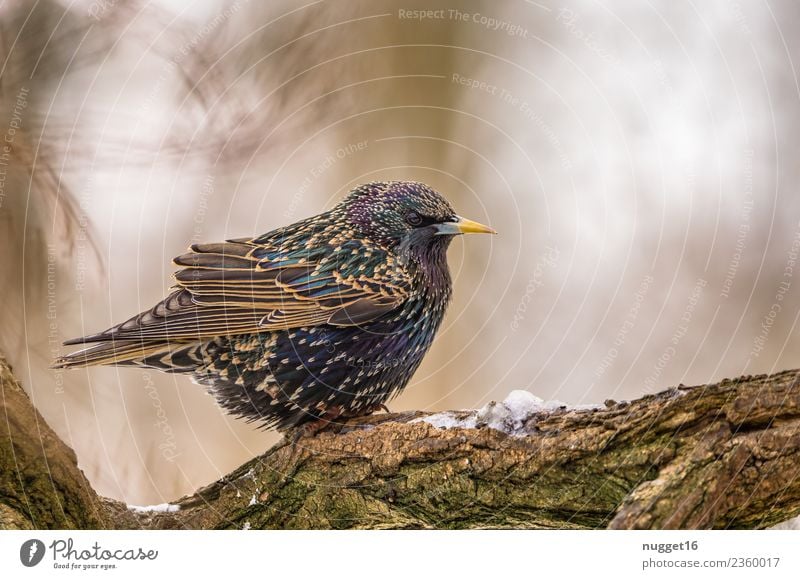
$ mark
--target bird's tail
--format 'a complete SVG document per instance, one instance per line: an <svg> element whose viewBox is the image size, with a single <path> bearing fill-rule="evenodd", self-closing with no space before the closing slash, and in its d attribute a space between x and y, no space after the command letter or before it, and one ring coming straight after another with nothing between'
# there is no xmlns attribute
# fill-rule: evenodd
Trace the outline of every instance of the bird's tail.
<svg viewBox="0 0 800 579"><path fill-rule="evenodd" d="M97 343L78 351L58 358L52 366L57 369L67 369L95 365L137 366L157 369L165 372L182 373L195 372L198 366L207 362L205 354L205 342L173 342L162 340L110 340ZM76 343L75 339L67 343Z"/></svg>
<svg viewBox="0 0 800 579"><path fill-rule="evenodd" d="M55 360L52 367L58 369L64 369L75 368L93 365L126 365L135 364L137 360L144 359L163 349L166 344L162 342L150 342L138 340L128 341L111 340L97 343L75 352L60 357Z"/></svg>

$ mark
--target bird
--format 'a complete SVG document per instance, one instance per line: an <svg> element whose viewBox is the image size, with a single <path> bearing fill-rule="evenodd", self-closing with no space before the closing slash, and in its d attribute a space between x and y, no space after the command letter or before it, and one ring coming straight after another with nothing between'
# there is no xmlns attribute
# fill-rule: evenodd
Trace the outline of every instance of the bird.
<svg viewBox="0 0 800 579"><path fill-rule="evenodd" d="M175 283L167 297L149 309L100 333L65 341L64 345L84 345L83 349L57 358L53 367L65 369L96 365L130 366L186 375L209 390L227 413L278 431L316 432L337 421L372 414L403 390L421 363L441 325L453 291L446 254L453 238L460 234L497 233L492 228L457 215L449 202L431 187L416 181L392 181L361 184L330 210L261 235L191 245L188 252L175 258Z"/></svg>

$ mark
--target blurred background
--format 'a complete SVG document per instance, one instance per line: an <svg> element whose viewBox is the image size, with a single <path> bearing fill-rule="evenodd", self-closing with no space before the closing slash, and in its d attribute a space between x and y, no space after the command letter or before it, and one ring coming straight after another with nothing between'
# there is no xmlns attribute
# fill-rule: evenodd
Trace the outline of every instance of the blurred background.
<svg viewBox="0 0 800 579"><path fill-rule="evenodd" d="M219 478L279 438L223 414L203 389L184 377L130 369L49 370L63 340L101 330L155 304L171 284L171 259L192 243L259 234L331 207L359 182L390 179L423 180L450 198L459 213L497 228L499 237L456 239L449 254L456 295L435 345L408 388L390 404L391 410L475 408L520 388L574 405L637 397L681 383L696 384L747 374L800 367L800 194L800 92L795 64L800 54L800 6L793 0L620 3L589 1L426 2L349 1L5 1L0 13L0 345L46 421L75 449L81 466L99 493L134 504L164 503Z"/></svg>

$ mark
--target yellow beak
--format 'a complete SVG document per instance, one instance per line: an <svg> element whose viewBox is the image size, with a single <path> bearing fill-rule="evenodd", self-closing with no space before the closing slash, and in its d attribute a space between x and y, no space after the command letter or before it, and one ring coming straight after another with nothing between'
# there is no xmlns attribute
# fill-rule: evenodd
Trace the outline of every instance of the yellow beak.
<svg viewBox="0 0 800 579"><path fill-rule="evenodd" d="M492 228L482 224L462 217L458 217L457 225L459 230L462 234L479 233L494 234L498 233Z"/></svg>
<svg viewBox="0 0 800 579"><path fill-rule="evenodd" d="M479 233L496 234L498 233L490 227L456 215L456 221L440 223L436 225L437 230L437 235L453 235Z"/></svg>

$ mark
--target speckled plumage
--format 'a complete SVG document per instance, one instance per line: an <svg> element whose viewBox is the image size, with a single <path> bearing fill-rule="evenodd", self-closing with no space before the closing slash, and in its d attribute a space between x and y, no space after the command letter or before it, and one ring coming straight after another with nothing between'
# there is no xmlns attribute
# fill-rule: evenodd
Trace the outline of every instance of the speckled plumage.
<svg viewBox="0 0 800 579"><path fill-rule="evenodd" d="M196 381L207 386L223 407L235 415L283 430L311 422L367 414L380 407L407 384L427 352L442 321L452 290L445 252L454 234L492 230L458 217L445 199L424 184L409 182L363 184L330 211L256 237L192 246L190 252L175 258L177 283L168 297L153 308L99 334L66 342L97 344L56 360L58 368L102 364L138 366L191 375Z"/></svg>

